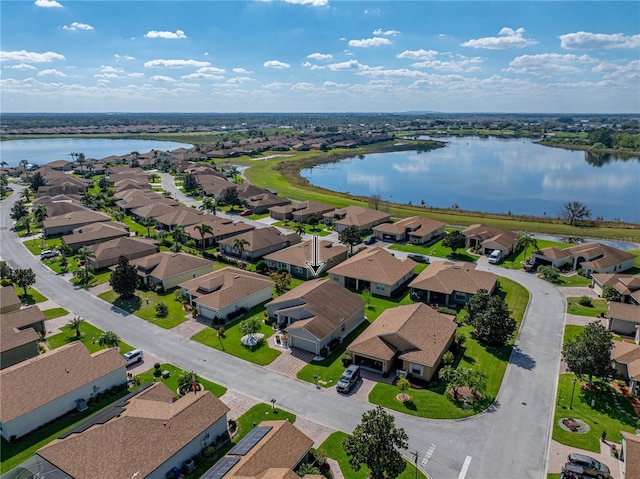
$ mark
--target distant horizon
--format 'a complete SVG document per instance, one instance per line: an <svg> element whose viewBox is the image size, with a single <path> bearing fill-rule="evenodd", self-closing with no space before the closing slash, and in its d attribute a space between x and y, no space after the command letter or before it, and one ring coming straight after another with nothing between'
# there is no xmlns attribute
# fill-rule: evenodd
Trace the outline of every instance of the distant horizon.
<svg viewBox="0 0 640 479"><path fill-rule="evenodd" d="M601 116L640 116L640 112L636 113L604 112L575 112L563 111L537 112L471 111L424 111L420 110L414 111L334 111L326 112L302 111L232 111L226 112L204 111L77 111L71 112L49 111L32 112L20 111L1 112L5 115L100 115L125 115L129 114L150 115L191 115L240 115L244 114L267 115L294 115L299 114L322 115L343 115L347 114L358 115L411 115L415 114L430 115L523 115L546 116L582 116L586 115Z"/></svg>

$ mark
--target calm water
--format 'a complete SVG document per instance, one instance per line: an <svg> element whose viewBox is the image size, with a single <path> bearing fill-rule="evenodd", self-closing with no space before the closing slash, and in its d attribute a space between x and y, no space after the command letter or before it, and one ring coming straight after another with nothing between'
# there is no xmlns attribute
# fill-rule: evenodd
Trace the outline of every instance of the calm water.
<svg viewBox="0 0 640 479"><path fill-rule="evenodd" d="M466 137L447 139L448 146L428 152L411 151L373 154L303 170L300 174L314 184L328 189L364 196L378 194L384 199L398 203L420 205L424 201L427 205L444 208L457 204L460 209L489 212L556 216L561 205L568 201L581 201L591 209L593 216L640 223L640 164L637 158L626 160L612 158L586 159L585 152L539 146L528 140Z"/></svg>
<svg viewBox="0 0 640 479"><path fill-rule="evenodd" d="M21 160L26 159L29 163L41 165L52 161L61 160L71 161L70 152L83 153L86 158L101 159L111 155L125 155L135 151L141 153L146 153L152 150L169 151L182 147L190 149L193 145L167 141L115 139L53 138L51 139L16 140L0 142L0 158L11 166L18 166Z"/></svg>

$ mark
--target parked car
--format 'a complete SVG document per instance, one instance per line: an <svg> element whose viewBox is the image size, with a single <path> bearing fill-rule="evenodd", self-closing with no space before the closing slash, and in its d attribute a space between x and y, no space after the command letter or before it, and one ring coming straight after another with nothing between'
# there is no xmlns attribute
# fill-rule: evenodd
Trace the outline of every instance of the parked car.
<svg viewBox="0 0 640 479"><path fill-rule="evenodd" d="M140 362L143 360L143 353L140 349L135 349L133 350L123 354L123 358L124 358L127 364L127 365L135 363Z"/></svg>
<svg viewBox="0 0 640 479"><path fill-rule="evenodd" d="M407 257L417 262L422 263L429 264L429 259L427 256L419 254L408 254Z"/></svg>
<svg viewBox="0 0 640 479"><path fill-rule="evenodd" d="M41 261L43 259L53 258L57 256L58 254L58 252L53 250L45 250L40 253L40 257Z"/></svg>
<svg viewBox="0 0 640 479"><path fill-rule="evenodd" d="M488 260L490 264L498 264L502 258L502 252L499 250L493 250L489 256L489 260Z"/></svg>
<svg viewBox="0 0 640 479"><path fill-rule="evenodd" d="M563 466L561 470L560 479L583 479L584 470L581 466L574 464L568 463Z"/></svg>
<svg viewBox="0 0 640 479"><path fill-rule="evenodd" d="M610 472L609 468L592 457L581 454L573 453L568 455L568 463L582 467L583 471L583 475L595 477L599 479L610 479Z"/></svg>
<svg viewBox="0 0 640 479"><path fill-rule="evenodd" d="M357 382L361 379L360 370L359 366L351 364L345 371L339 380L336 386L338 392L344 393L348 393Z"/></svg>
<svg viewBox="0 0 640 479"><path fill-rule="evenodd" d="M371 236L364 240L364 244L367 245L371 245L375 243L376 243L377 239L375 236Z"/></svg>
<svg viewBox="0 0 640 479"><path fill-rule="evenodd" d="M253 211L249 209L247 209L240 213L240 216L249 216L253 214Z"/></svg>

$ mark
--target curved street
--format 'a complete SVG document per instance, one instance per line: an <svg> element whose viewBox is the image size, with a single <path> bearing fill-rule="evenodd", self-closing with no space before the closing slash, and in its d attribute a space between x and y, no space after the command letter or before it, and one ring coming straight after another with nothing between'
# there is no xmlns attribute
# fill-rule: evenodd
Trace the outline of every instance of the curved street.
<svg viewBox="0 0 640 479"><path fill-rule="evenodd" d="M527 273L488 265L478 267L509 278L523 285L532 296L498 396L492 408L477 416L462 420L429 420L394 412L397 426L404 428L409 437L409 448L405 454L413 462L410 452L418 451L418 466L432 479L546 478L548 448L554 404L565 308L561 293L553 286ZM362 413L372 408L371 404L337 395L332 390L317 389L311 384L291 378L246 362L175 334L116 308L65 280L40 263L39 259L28 252L11 229L10 207L19 195L19 187L14 194L0 204L0 256L14 268L32 268L37 276L36 289L75 315L81 316L100 329L113 331L125 341L162 360L176 365L262 402L276 398L277 406L333 429L349 432L359 423Z"/></svg>

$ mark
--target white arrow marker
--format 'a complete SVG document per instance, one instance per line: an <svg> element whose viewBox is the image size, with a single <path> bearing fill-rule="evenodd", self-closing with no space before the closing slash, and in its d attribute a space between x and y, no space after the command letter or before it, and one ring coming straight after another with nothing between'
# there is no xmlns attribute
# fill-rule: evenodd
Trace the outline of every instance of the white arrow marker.
<svg viewBox="0 0 640 479"><path fill-rule="evenodd" d="M311 274L316 278L320 270L325 263L320 261L319 260L319 250L318 235L313 235L312 246L312 261L308 261L306 262L308 269L313 273Z"/></svg>

